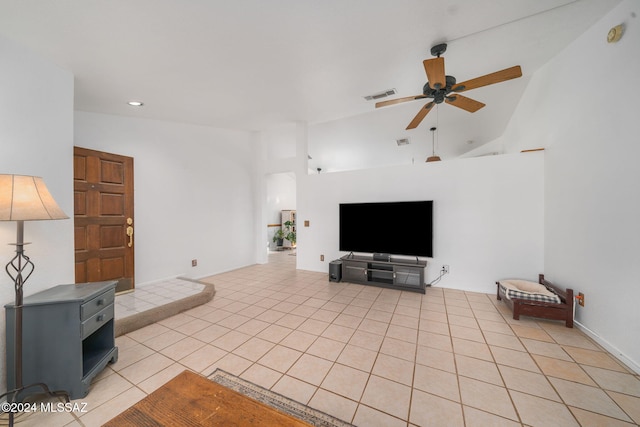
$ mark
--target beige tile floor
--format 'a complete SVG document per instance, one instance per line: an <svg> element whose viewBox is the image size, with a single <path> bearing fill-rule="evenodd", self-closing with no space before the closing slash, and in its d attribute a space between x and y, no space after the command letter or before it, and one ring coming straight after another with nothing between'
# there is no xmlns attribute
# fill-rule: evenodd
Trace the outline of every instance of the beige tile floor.
<svg viewBox="0 0 640 427"><path fill-rule="evenodd" d="M328 283L327 274L295 270L295 257L283 253L271 255L269 265L256 265L205 279L216 284L217 294L211 302L116 339L121 358L95 379L88 397L74 402L86 403L87 412L39 414L20 418L20 425L98 426L143 398L186 368L209 376L217 367L360 426L628 426L640 424L640 376L633 373L578 330L565 328L563 323L524 318L515 322L506 308L491 295L438 288L428 289L426 295L345 283Z"/></svg>
<svg viewBox="0 0 640 427"><path fill-rule="evenodd" d="M114 307L115 318L119 319L143 312L150 309L199 293L204 289L204 285L192 280L181 278L174 278L155 282L137 285L134 292L127 293L116 296Z"/></svg>

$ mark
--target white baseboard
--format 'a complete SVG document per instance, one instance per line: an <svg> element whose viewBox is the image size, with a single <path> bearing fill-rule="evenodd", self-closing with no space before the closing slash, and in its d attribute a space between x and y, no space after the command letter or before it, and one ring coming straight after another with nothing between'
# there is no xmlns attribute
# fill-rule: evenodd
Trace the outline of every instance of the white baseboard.
<svg viewBox="0 0 640 427"><path fill-rule="evenodd" d="M583 332L596 342L607 350L611 355L615 357L622 363L630 369L634 371L635 373L640 375L640 364L633 360L629 358L618 349L614 346L592 331L580 323L574 320L574 325Z"/></svg>

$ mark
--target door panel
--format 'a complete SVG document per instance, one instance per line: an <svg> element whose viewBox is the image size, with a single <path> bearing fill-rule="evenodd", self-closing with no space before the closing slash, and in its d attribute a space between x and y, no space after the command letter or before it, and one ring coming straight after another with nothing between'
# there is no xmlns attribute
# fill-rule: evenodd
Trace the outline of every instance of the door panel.
<svg viewBox="0 0 640 427"><path fill-rule="evenodd" d="M111 280L119 280L115 292L123 292L134 289L134 238L127 234L127 228L133 225L133 158L78 147L74 147L74 210L75 232L75 279L77 283Z"/></svg>

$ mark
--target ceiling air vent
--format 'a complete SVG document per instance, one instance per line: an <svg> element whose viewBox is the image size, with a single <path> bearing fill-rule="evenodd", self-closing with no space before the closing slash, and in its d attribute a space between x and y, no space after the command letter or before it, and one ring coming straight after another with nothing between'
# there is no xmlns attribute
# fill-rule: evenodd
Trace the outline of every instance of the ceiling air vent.
<svg viewBox="0 0 640 427"><path fill-rule="evenodd" d="M397 145L400 146L409 145L410 143L410 142L409 138L401 138L396 140Z"/></svg>
<svg viewBox="0 0 640 427"><path fill-rule="evenodd" d="M374 100L385 98L389 96L395 95L397 93L395 89L390 89L381 92L366 96L364 96L365 100L369 101Z"/></svg>

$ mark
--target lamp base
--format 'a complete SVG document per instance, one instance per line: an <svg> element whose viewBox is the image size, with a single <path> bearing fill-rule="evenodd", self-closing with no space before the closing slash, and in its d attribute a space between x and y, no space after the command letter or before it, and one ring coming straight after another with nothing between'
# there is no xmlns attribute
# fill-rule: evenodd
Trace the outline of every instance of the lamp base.
<svg viewBox="0 0 640 427"><path fill-rule="evenodd" d="M0 396L0 401L6 398L6 402L10 404L8 408L8 425L12 427L14 424L15 409L20 408L13 408L11 404L22 403L31 403L41 401L48 398L60 397L64 397L67 403L70 402L70 397L68 392L62 390L58 391L51 391L45 383L35 383L27 386L23 386L22 379L22 324L23 286L25 281L30 277L34 270L34 265L24 253L24 221L20 220L17 223L17 231L16 254L14 258L7 264L5 269L14 282L16 315L15 322L15 347L14 351L15 363L15 389L8 391ZM28 389L36 388L37 387L42 389L42 393L27 393Z"/></svg>
<svg viewBox="0 0 640 427"><path fill-rule="evenodd" d="M30 385L21 387L13 390L8 391L0 396L0 401L4 401L5 397L8 404L8 411L4 411L4 404L3 407L3 413L8 413L8 425L11 427L14 425L14 420L15 414L19 412L10 406L12 404L23 403L27 403L31 404L44 401L51 398L58 398L63 397L68 404L70 401L69 393L63 390L51 391L45 383L36 383ZM36 387L40 387L43 392L35 393L31 393L21 398L20 395L27 390Z"/></svg>

